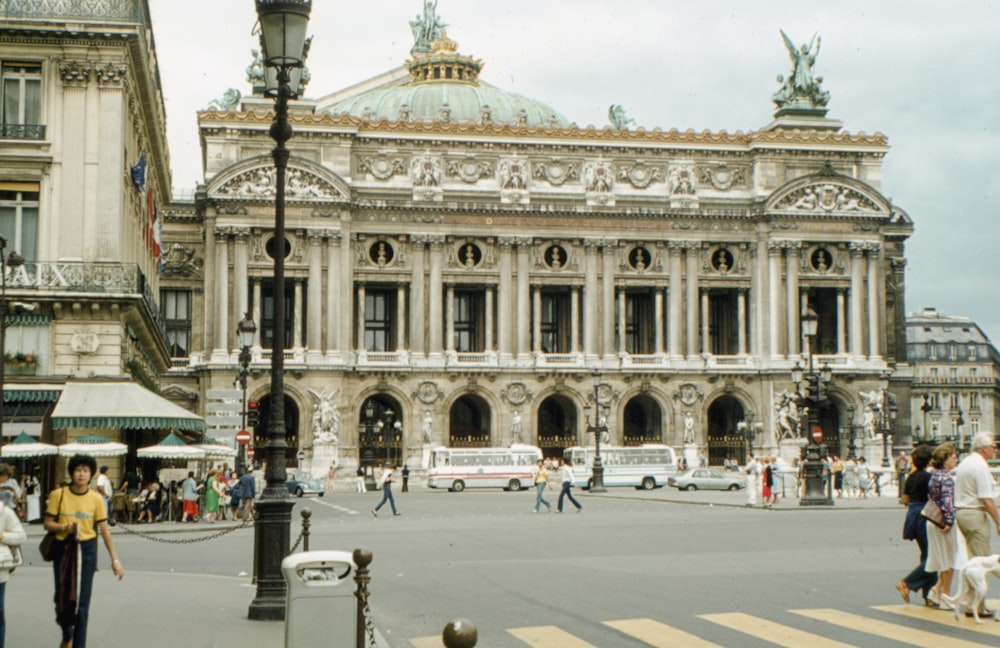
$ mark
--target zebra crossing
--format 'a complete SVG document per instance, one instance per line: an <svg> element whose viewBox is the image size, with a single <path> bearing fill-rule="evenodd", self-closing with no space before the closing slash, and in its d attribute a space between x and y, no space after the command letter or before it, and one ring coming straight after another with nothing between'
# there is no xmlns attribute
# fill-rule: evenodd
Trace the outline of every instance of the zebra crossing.
<svg viewBox="0 0 1000 648"><path fill-rule="evenodd" d="M801 618L808 629L741 612L714 613L698 615L697 619L725 628L735 636L751 637L761 642L788 648L850 648L879 645L883 639L896 644L918 646L946 646L950 648L977 648L1000 645L1000 623L989 620L979 626L970 617L956 623L952 613L914 605L872 606L870 615L825 608L786 610L795 618ZM724 648L737 644L738 639L733 639L724 644L706 640L689 631L649 618L607 620L602 624L622 635L622 645L647 645L656 648ZM607 645L594 644L565 629L552 625L507 628L505 632L530 648L615 648ZM442 648L441 637L410 638L412 648ZM479 645L487 646L492 643L480 632ZM836 639L837 629L844 630L842 639ZM626 638L634 641L625 644Z"/></svg>

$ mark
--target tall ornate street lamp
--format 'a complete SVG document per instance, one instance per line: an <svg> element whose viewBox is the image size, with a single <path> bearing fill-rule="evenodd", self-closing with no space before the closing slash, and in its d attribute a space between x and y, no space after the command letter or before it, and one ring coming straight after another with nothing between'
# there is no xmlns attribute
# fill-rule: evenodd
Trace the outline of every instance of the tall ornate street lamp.
<svg viewBox="0 0 1000 648"><path fill-rule="evenodd" d="M754 424L755 412L751 410L744 412L744 419L738 423L736 427L737 431L743 439L744 445L742 456L737 458L737 463L751 453L753 449L753 444L756 437L756 430Z"/></svg>
<svg viewBox="0 0 1000 648"><path fill-rule="evenodd" d="M242 390L241 425L241 430L246 432L248 411L247 406L247 381L251 360L251 348L254 342L257 329L249 311L239 323L237 329L237 338L240 346L239 365L239 371L235 382ZM242 474L246 468L246 458L245 454L246 444L240 443L238 450L236 465L238 474Z"/></svg>
<svg viewBox="0 0 1000 648"><path fill-rule="evenodd" d="M270 413L267 428L265 487L256 505L258 513L255 531L256 572L258 576L256 596L249 609L249 618L259 620L281 620L285 618L286 585L279 565L289 551L292 502L285 486L286 435L283 380L285 339L285 174L290 153L285 145L293 133L288 118L288 101L298 96L306 45L306 33L313 0L255 0L266 73L265 95L275 99L275 114L269 133L276 143L272 153L276 169L275 202L273 302L273 332L271 364Z"/></svg>
<svg viewBox="0 0 1000 648"><path fill-rule="evenodd" d="M590 419L592 408L590 404L584 405L584 412L587 423L587 432L594 434L595 444L595 455L592 466L592 476L590 486L590 492L602 493L607 491L604 484L604 470L600 450L601 437L609 431L607 423L610 412L610 406L606 403L601 404L600 389L602 382L601 377L596 371L593 375L594 424L590 426Z"/></svg>
<svg viewBox="0 0 1000 648"><path fill-rule="evenodd" d="M896 407L892 400L891 394L889 389L891 373L885 372L880 375L879 384L881 401L879 426L882 434L883 448L883 454L881 462L881 467L886 468L890 467L889 450L888 438L894 434L894 421L896 417Z"/></svg>
<svg viewBox="0 0 1000 648"><path fill-rule="evenodd" d="M834 501L828 489L824 488L823 463L820 456L822 436L822 430L819 424L819 409L826 401L826 385L832 378L832 372L829 365L825 363L818 374L814 369L813 360L813 343L818 327L818 316L813 309L807 307L801 316L802 330L808 346L808 374L804 376L802 367L797 363L791 372L801 404L808 408L808 443L803 464L803 473L805 487L799 502L800 506L819 505L833 505ZM804 378L808 382L804 396L799 387Z"/></svg>
<svg viewBox="0 0 1000 648"><path fill-rule="evenodd" d="M962 427L965 423L961 407L959 406L957 410L957 415L955 422L957 433L959 450L967 452L966 444L966 440L962 431Z"/></svg>
<svg viewBox="0 0 1000 648"><path fill-rule="evenodd" d="M927 424L927 415L933 408L930 402L929 394L925 391L922 396L922 404L920 407L922 414L922 425L926 441L929 445L932 441L931 431Z"/></svg>
<svg viewBox="0 0 1000 648"><path fill-rule="evenodd" d="M24 264L24 258L15 251L11 251L8 255L4 255L7 243L6 238L0 236L0 436L2 436L4 417L4 395L6 354L5 341L5 332L7 325L8 304L6 291L7 281L6 276L8 268L18 267Z"/></svg>

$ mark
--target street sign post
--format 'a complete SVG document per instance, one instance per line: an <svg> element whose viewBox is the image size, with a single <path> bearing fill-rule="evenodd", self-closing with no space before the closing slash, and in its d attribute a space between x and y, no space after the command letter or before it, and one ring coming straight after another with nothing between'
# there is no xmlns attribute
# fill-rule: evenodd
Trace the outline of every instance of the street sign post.
<svg viewBox="0 0 1000 648"><path fill-rule="evenodd" d="M235 438L237 444L242 445L248 445L251 439L251 435L248 431L244 429L236 433Z"/></svg>
<svg viewBox="0 0 1000 648"><path fill-rule="evenodd" d="M246 449L246 455L248 459L253 459L255 455L255 451L253 447L251 446L247 446Z"/></svg>
<svg viewBox="0 0 1000 648"><path fill-rule="evenodd" d="M820 444L823 440L823 429L819 426L814 426L812 429L812 437L815 443Z"/></svg>

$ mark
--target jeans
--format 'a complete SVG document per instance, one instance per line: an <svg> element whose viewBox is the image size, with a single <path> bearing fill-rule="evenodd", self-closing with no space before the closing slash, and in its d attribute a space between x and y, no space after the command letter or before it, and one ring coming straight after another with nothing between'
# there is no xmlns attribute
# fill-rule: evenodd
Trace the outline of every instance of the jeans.
<svg viewBox="0 0 1000 648"><path fill-rule="evenodd" d="M86 635L93 581L97 560L97 537L80 543L81 550L78 582L79 592L75 625L62 625L62 642L72 641L73 648L86 648ZM54 579L58 590L58 570L64 544L57 542L53 564Z"/></svg>
<svg viewBox="0 0 1000 648"><path fill-rule="evenodd" d="M928 548L927 539L926 524L919 523L913 525L920 554L920 563L902 580L911 591L920 591L925 599L929 593L927 592L937 583L937 572L929 572L925 570ZM912 515L913 511L918 511L923 508L924 502L910 502L908 511L908 515Z"/></svg>
<svg viewBox="0 0 1000 648"><path fill-rule="evenodd" d="M376 512L388 501L394 514L397 512L392 492L390 483L386 483L383 488L383 497L381 501L378 506L374 509Z"/></svg>
<svg viewBox="0 0 1000 648"><path fill-rule="evenodd" d="M561 512L563 508L563 501L564 497L568 497L571 502L576 506L578 510L582 509L582 505L574 498L571 492L572 485L568 482L563 482L562 485L560 495L558 499L557 509Z"/></svg>
<svg viewBox="0 0 1000 648"><path fill-rule="evenodd" d="M552 509L550 503L543 498L543 493L547 485L546 481L535 483L537 491L536 496L536 501L534 509L536 511L540 510L541 504L544 504L548 509Z"/></svg>

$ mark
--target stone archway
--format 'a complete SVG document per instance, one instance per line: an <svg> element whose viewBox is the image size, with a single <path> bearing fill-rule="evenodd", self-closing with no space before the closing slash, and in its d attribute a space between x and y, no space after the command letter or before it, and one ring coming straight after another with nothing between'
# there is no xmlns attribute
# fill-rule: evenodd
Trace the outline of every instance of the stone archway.
<svg viewBox="0 0 1000 648"><path fill-rule="evenodd" d="M662 423L663 417L662 410L658 402L648 395L639 395L629 400L624 407L623 416L623 446L637 446L648 443L663 443L663 437Z"/></svg>
<svg viewBox="0 0 1000 648"><path fill-rule="evenodd" d="M369 467L401 464L403 459L404 436L403 431L405 427L400 404L394 397L381 393L369 397L364 401L358 415L358 434L359 462L362 467Z"/></svg>
<svg viewBox="0 0 1000 648"><path fill-rule="evenodd" d="M300 422L300 413L296 402L286 394L284 400L285 440L287 446L285 452L286 465L297 465L297 456L300 440L298 434ZM266 447L268 435L272 397L268 394L257 401L258 405L258 423L252 431L254 453L254 463L259 463L266 458Z"/></svg>
<svg viewBox="0 0 1000 648"><path fill-rule="evenodd" d="M544 457L561 457L564 449L578 445L577 430L578 426L576 406L569 398L558 394L549 397L542 401L538 409L536 433L537 437L537 444L541 449Z"/></svg>
<svg viewBox="0 0 1000 648"><path fill-rule="evenodd" d="M492 442L490 419L490 408L486 401L478 395L468 394L457 399L451 407L449 415L449 447L490 447Z"/></svg>
<svg viewBox="0 0 1000 648"><path fill-rule="evenodd" d="M709 465L721 466L726 459L735 459L742 464L750 447L750 441L739 433L736 425L745 419L745 409L741 401L731 395L723 395L712 402L708 409L707 440L708 449L707 456Z"/></svg>

